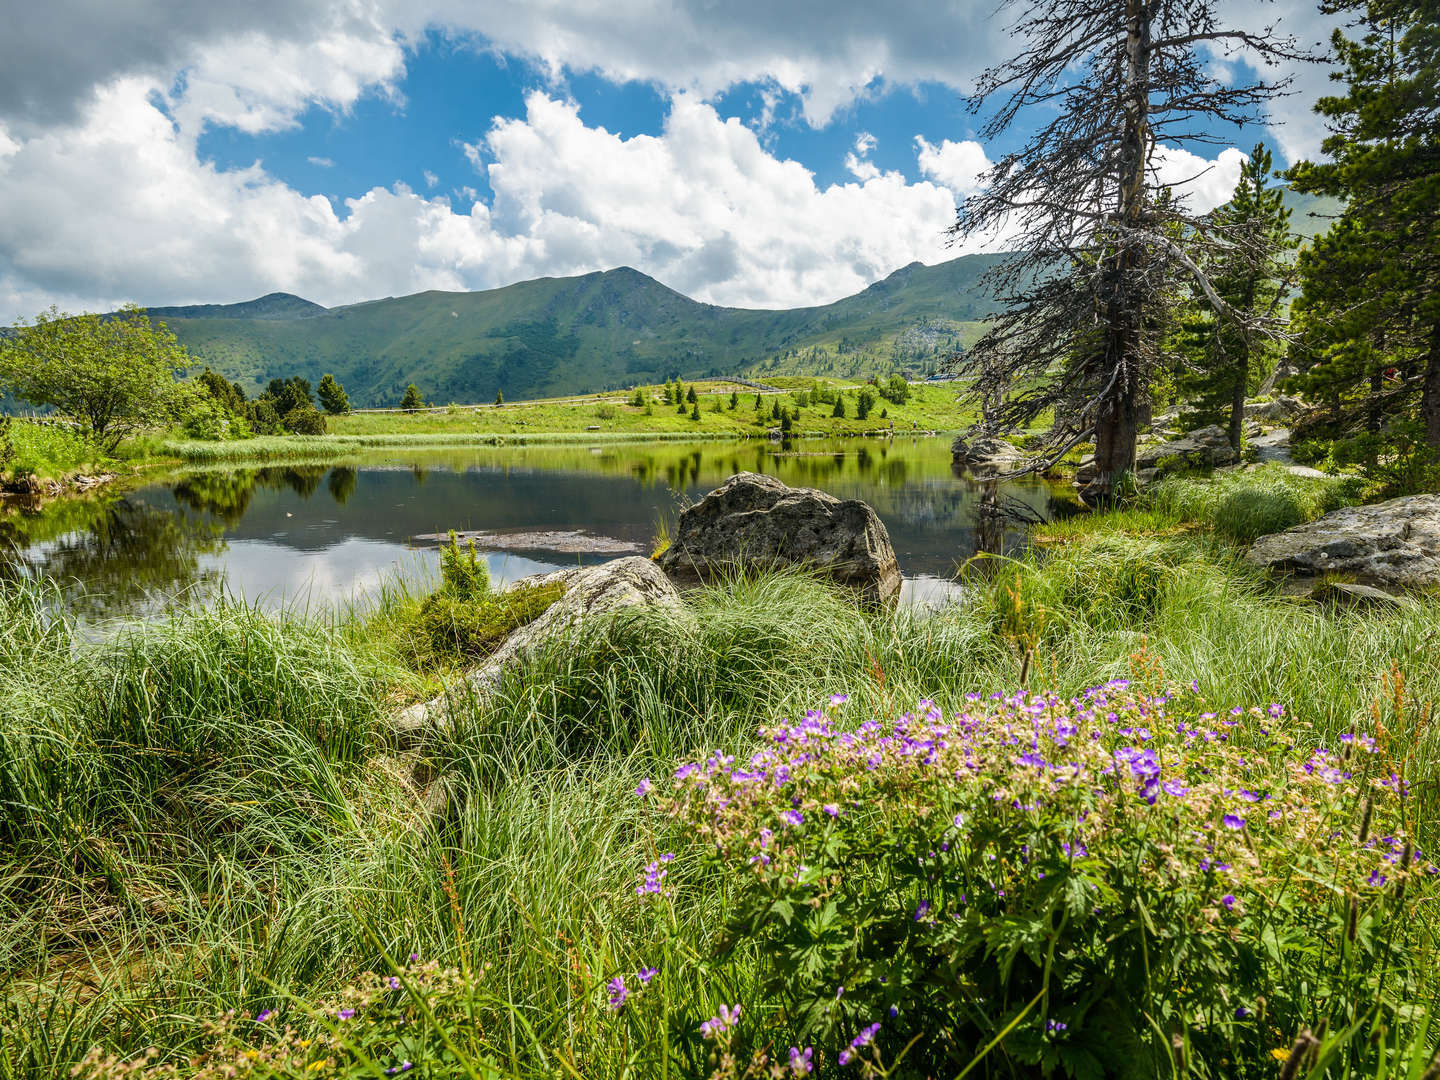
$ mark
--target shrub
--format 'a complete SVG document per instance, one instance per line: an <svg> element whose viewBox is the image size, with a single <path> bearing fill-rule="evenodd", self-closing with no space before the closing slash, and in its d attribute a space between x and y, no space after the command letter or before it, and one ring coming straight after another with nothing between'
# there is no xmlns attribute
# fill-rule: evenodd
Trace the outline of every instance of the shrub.
<svg viewBox="0 0 1440 1080"><path fill-rule="evenodd" d="M440 561L442 582L440 591L462 602L472 602L480 600L488 594L490 587L488 564L480 559L473 539L462 549L455 533L452 529L449 534L449 544L440 548Z"/></svg>
<svg viewBox="0 0 1440 1080"><path fill-rule="evenodd" d="M465 600L445 591L435 593L422 603L420 612L421 626L431 650L437 655L453 658L476 658L488 654L514 630L533 621L564 593L561 585L523 585L476 600Z"/></svg>
<svg viewBox="0 0 1440 1080"><path fill-rule="evenodd" d="M618 410L613 404L605 403L598 404L594 411L594 415L599 419L607 421L615 419L618 414Z"/></svg>
<svg viewBox="0 0 1440 1080"><path fill-rule="evenodd" d="M312 406L302 405L289 411L284 417L282 422L285 429L296 435L324 435L327 431L325 416Z"/></svg>
<svg viewBox="0 0 1440 1080"><path fill-rule="evenodd" d="M1288 724L1282 706L1230 708L1187 688L1160 692L1118 680L1076 696L973 694L954 712L922 700L913 712L881 714L850 728L842 694L824 711L762 731L764 748L740 760L720 752L681 767L659 804L685 845L642 870L636 893L653 902L680 873L731 900L730 930L709 959L724 964L743 941L759 969L766 1024L791 1026L817 1056L871 1075L908 1053L907 1075L951 1075L982 1062L992 1075L1153 1076L1272 1077L1299 1033L1327 1029L1344 1037L1329 1044L1344 1074L1377 1075L1425 1037L1417 1011L1433 956L1419 915L1440 896L1434 865L1422 857L1408 830L1406 764L1391 757L1383 737L1346 733L1333 748L1305 752L1272 729Z"/></svg>

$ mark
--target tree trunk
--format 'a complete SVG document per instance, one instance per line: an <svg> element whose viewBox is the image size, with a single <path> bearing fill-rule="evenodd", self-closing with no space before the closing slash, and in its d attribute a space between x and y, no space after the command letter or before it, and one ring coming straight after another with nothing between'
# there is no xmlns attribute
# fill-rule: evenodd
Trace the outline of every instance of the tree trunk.
<svg viewBox="0 0 1440 1080"><path fill-rule="evenodd" d="M1101 499L1109 500L1122 476L1134 471L1143 388L1137 376L1139 366L1135 352L1140 345L1139 328L1143 325L1142 298L1137 296L1131 276L1146 254L1127 239L1122 239L1114 256L1113 290L1107 308L1106 352L1099 377L1115 382L1100 404L1096 420L1096 478L1089 490ZM1147 0L1126 0L1126 126L1122 144L1118 194L1117 216L1122 224L1131 229L1139 226L1145 206L1148 147L1149 75L1151 40L1151 14Z"/></svg>
<svg viewBox="0 0 1440 1080"><path fill-rule="evenodd" d="M1432 327L1427 365L1422 385L1422 394L1420 414L1425 430L1427 444L1434 450L1440 451L1440 321Z"/></svg>
<svg viewBox="0 0 1440 1080"><path fill-rule="evenodd" d="M1244 408L1248 383L1248 348L1237 358L1232 387L1228 434L1231 447L1238 457L1240 453L1243 437Z"/></svg>

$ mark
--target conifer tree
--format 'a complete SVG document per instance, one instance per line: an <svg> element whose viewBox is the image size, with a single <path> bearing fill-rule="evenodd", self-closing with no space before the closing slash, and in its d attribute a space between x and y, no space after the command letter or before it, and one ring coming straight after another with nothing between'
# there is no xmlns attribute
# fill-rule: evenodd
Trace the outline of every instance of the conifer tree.
<svg viewBox="0 0 1440 1080"><path fill-rule="evenodd" d="M317 387L316 392L320 405L328 415L341 415L350 412L348 396L341 385L331 373L323 375Z"/></svg>
<svg viewBox="0 0 1440 1080"><path fill-rule="evenodd" d="M1322 98L1315 109L1327 119L1331 133L1322 145L1329 162L1300 162L1289 174L1297 190L1341 196L1347 203L1340 221L1299 260L1302 294L1294 307L1300 338L1295 354L1304 370L1292 385L1330 407L1333 435L1371 434L1369 464L1384 471L1386 461L1411 459L1414 443L1428 448L1431 464L1417 475L1433 479L1440 452L1440 2L1429 0L1325 0L1326 11L1351 16L1353 38L1337 30L1332 42L1343 69L1344 94Z"/></svg>
<svg viewBox="0 0 1440 1080"><path fill-rule="evenodd" d="M1267 372L1260 369L1266 362L1273 363L1278 349L1274 339L1246 331L1245 326L1276 317L1285 293L1286 254L1295 247L1282 189L1270 183L1272 156L1264 144L1256 144L1242 170L1231 201L1210 214L1210 230L1230 242L1213 245L1205 269L1216 292L1245 322L1218 316L1197 288L1194 299L1201 314L1186 326L1188 370L1182 373L1181 386L1196 396L1200 414L1207 420L1224 418L1233 450L1241 450L1245 397Z"/></svg>

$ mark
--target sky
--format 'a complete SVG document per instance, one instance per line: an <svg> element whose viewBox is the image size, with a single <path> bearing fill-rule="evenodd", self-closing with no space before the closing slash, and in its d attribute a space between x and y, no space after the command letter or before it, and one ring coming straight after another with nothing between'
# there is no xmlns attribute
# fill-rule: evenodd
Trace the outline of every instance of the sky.
<svg viewBox="0 0 1440 1080"><path fill-rule="evenodd" d="M238 301L281 290L330 306L431 289L470 290L629 265L707 303L774 308L833 302L916 260L929 264L1002 243L994 237L952 245L946 234L957 204L980 187L985 168L1026 132L983 143L965 99L980 71L1007 55L1009 16L987 0L343 0L50 0L14 10L0 42L0 323L31 316L53 304L67 311ZM1305 65L1264 126L1226 134L1229 147L1168 148L1161 166L1202 211L1225 201L1249 146L1266 138L1280 164L1317 154L1322 131L1309 105L1327 84L1323 65ZM1327 21L1304 0L1222 0L1249 29L1273 22L1309 47L1329 38ZM1219 72L1244 59L1214 57Z"/></svg>

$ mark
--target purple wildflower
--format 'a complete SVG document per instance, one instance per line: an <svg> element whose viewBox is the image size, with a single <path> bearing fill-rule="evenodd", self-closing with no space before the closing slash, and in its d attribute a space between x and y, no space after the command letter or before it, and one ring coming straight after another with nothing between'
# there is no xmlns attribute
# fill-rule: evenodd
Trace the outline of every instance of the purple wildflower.
<svg viewBox="0 0 1440 1080"><path fill-rule="evenodd" d="M838 706L848 702L848 695L844 693L835 693L830 696L830 704L833 706Z"/></svg>
<svg viewBox="0 0 1440 1080"><path fill-rule="evenodd" d="M705 1039L717 1039L737 1023L741 1012L741 1006L737 1004L732 1007L721 1006L718 1015L702 1023L699 1030Z"/></svg>
<svg viewBox="0 0 1440 1080"><path fill-rule="evenodd" d="M929 913L931 906L929 902L925 900L921 900L916 909L914 915L914 921L920 921Z"/></svg>
<svg viewBox="0 0 1440 1080"><path fill-rule="evenodd" d="M789 1066L793 1077L802 1077L813 1073L813 1047L807 1047L802 1050L792 1046L789 1051Z"/></svg>
<svg viewBox="0 0 1440 1080"><path fill-rule="evenodd" d="M803 815L799 810L791 809L781 813L781 818L791 826L801 826L805 820Z"/></svg>
<svg viewBox="0 0 1440 1080"><path fill-rule="evenodd" d="M1379 887L1384 885L1388 878L1377 869L1373 870L1367 881L1367 884L1374 887Z"/></svg>
<svg viewBox="0 0 1440 1080"><path fill-rule="evenodd" d="M825 804L822 808L826 814L833 818L839 816L839 807L835 804Z"/></svg>
<svg viewBox="0 0 1440 1080"><path fill-rule="evenodd" d="M1233 830L1240 830L1244 828L1246 823L1244 818L1231 813L1226 813L1222 819L1222 824L1226 827Z"/></svg>
<svg viewBox="0 0 1440 1080"><path fill-rule="evenodd" d="M355 1009L351 1008L340 1009L336 1014L337 1018L342 1021L347 1021L353 1018L355 1014Z"/></svg>
<svg viewBox="0 0 1440 1080"><path fill-rule="evenodd" d="M643 986L648 986L649 982L658 974L658 969L651 967L643 967L637 973L637 977Z"/></svg>
<svg viewBox="0 0 1440 1080"><path fill-rule="evenodd" d="M390 1067L386 1071L386 1075L395 1075L401 1073L407 1072L413 1068L413 1063L408 1060L402 1060L400 1065Z"/></svg>
<svg viewBox="0 0 1440 1080"><path fill-rule="evenodd" d="M1235 895L1226 893L1220 900L1227 910L1233 911L1236 903Z"/></svg>
<svg viewBox="0 0 1440 1080"><path fill-rule="evenodd" d="M396 990L400 989L400 983L397 977L391 975L387 980L387 984L391 990Z"/></svg>
<svg viewBox="0 0 1440 1080"><path fill-rule="evenodd" d="M646 796L653 786L651 781L648 777L643 779L635 789L635 794L643 799Z"/></svg>
<svg viewBox="0 0 1440 1080"><path fill-rule="evenodd" d="M269 1019L273 1014L273 1010L267 1008L258 1013L255 1018L255 1022L262 1023Z"/></svg>
<svg viewBox="0 0 1440 1080"><path fill-rule="evenodd" d="M612 1010L618 1012L624 1007L628 994L623 976L617 976L607 984L609 1006Z"/></svg>

